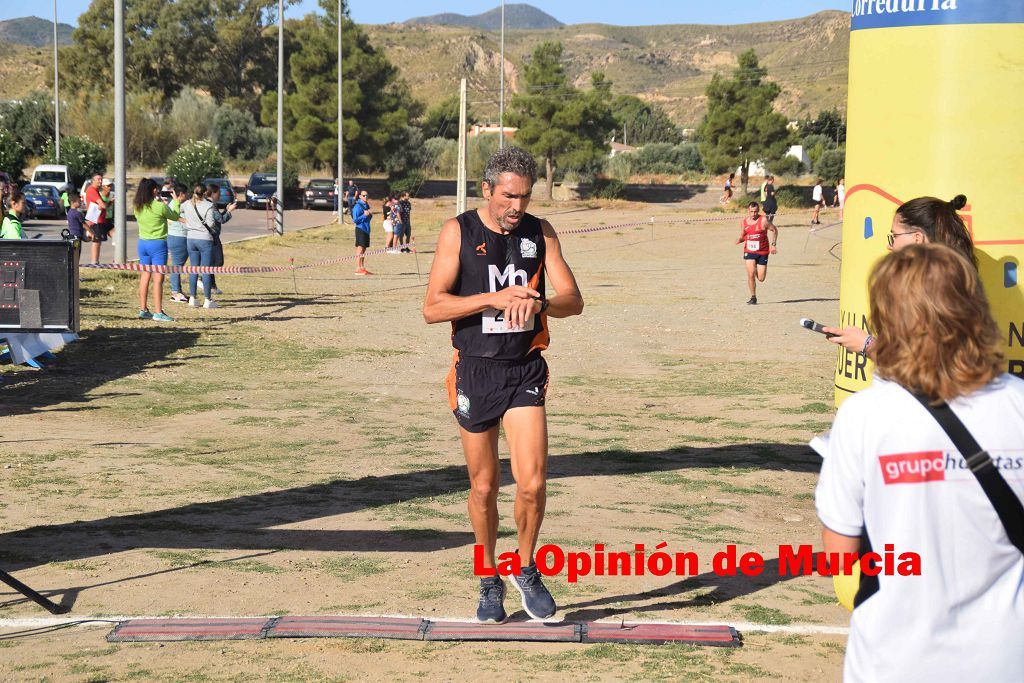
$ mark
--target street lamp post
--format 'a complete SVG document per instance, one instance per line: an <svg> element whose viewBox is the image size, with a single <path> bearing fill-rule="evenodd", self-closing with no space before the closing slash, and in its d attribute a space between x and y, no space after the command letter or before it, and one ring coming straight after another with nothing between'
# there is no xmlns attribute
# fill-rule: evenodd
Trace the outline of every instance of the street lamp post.
<svg viewBox="0 0 1024 683"><path fill-rule="evenodd" d="M284 0L278 0L279 20L278 71L277 116L277 180L276 191L277 201L275 207L275 230L278 235L284 235L284 198L283 125L284 69Z"/></svg>
<svg viewBox="0 0 1024 683"><path fill-rule="evenodd" d="M336 191L336 198L339 223L344 223L343 191L344 187L343 167L343 69L342 42L343 0L338 0L337 35L337 49L338 53L337 72L337 96L338 100L337 123L337 135L338 181Z"/></svg>
<svg viewBox="0 0 1024 683"><path fill-rule="evenodd" d="M499 149L503 149L505 136L504 129L505 88L504 68L505 60L505 2L502 0L501 7L501 32L500 55L500 86L499 109Z"/></svg>
<svg viewBox="0 0 1024 683"><path fill-rule="evenodd" d="M53 48L54 60L54 106L55 136L55 155L56 163L60 163L60 116L58 64L58 47L57 2L54 0L54 7L53 36L54 44Z"/></svg>

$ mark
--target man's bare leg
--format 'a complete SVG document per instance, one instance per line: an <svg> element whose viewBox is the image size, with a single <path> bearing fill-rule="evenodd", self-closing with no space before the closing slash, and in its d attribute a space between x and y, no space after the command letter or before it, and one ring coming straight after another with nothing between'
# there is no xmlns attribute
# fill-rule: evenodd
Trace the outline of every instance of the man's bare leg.
<svg viewBox="0 0 1024 683"><path fill-rule="evenodd" d="M500 484L500 473L498 457L498 425L482 433L473 433L460 428L460 433L471 486L468 502L468 511L477 544L483 546L485 563L489 567L496 567L495 550L498 527L497 497Z"/></svg>
<svg viewBox="0 0 1024 683"><path fill-rule="evenodd" d="M504 418L504 427L510 449L512 472L517 485L514 511L518 532L519 552L523 567L532 564L546 505L546 469L548 444L545 407L517 407L508 411Z"/></svg>

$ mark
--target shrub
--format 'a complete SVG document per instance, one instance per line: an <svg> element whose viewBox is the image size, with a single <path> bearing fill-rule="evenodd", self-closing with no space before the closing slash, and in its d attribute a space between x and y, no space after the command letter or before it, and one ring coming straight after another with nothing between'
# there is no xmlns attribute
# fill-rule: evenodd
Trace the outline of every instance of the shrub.
<svg viewBox="0 0 1024 683"><path fill-rule="evenodd" d="M675 175L690 171L699 171L704 167L697 145L690 143L685 143L674 145L667 143L653 143L645 146L633 155L632 163L634 173Z"/></svg>
<svg viewBox="0 0 1024 683"><path fill-rule="evenodd" d="M803 208L810 205L806 189L798 186L788 185L777 188L776 197L779 206L789 208Z"/></svg>
<svg viewBox="0 0 1024 683"><path fill-rule="evenodd" d="M428 176L434 178L455 178L457 174L457 156L458 146L457 141L439 137L435 137L425 140L424 145L425 162L423 170Z"/></svg>
<svg viewBox="0 0 1024 683"><path fill-rule="evenodd" d="M218 109L213 122L213 140L222 153L232 158L243 159L254 159L260 142L257 125L251 113L247 111L243 111L223 106Z"/></svg>
<svg viewBox="0 0 1024 683"><path fill-rule="evenodd" d="M6 171L10 175L12 179L16 181L22 178L24 169L26 163L27 151L19 143L15 141L11 133L5 129L0 129L0 170Z"/></svg>
<svg viewBox="0 0 1024 683"><path fill-rule="evenodd" d="M103 147L86 136L68 136L61 139L61 158L59 163L67 165L73 188L78 188L88 178L96 174L104 174L108 165L108 157ZM57 163L53 141L49 141L46 146L43 156L44 162L50 164Z"/></svg>
<svg viewBox="0 0 1024 683"><path fill-rule="evenodd" d="M389 181L389 191L394 194L400 194L404 192L409 192L411 196L416 196L427 179L426 174L421 170L412 170L407 172L404 176Z"/></svg>
<svg viewBox="0 0 1024 683"><path fill-rule="evenodd" d="M33 93L20 100L0 103L0 126L9 131L14 139L31 154L40 154L54 134L54 111L50 93L43 91Z"/></svg>
<svg viewBox="0 0 1024 683"><path fill-rule="evenodd" d="M591 196L595 198L604 199L618 199L623 197L625 193L626 187L625 183L616 178L599 177L595 178L592 185Z"/></svg>
<svg viewBox="0 0 1024 683"><path fill-rule="evenodd" d="M605 172L607 176L615 178L622 181L628 181L631 176L635 174L635 159L636 155L632 153L620 153L608 160L605 166Z"/></svg>
<svg viewBox="0 0 1024 683"><path fill-rule="evenodd" d="M802 174L805 170L802 162L794 156L787 155L777 162L771 164L771 172L778 175L782 175L793 176Z"/></svg>
<svg viewBox="0 0 1024 683"><path fill-rule="evenodd" d="M224 177L226 173L223 156L213 144L206 140L190 141L179 149L171 156L167 166L167 174L190 187L209 177Z"/></svg>
<svg viewBox="0 0 1024 683"><path fill-rule="evenodd" d="M815 172L818 177L827 181L834 182L845 176L845 150L841 149L827 150L822 154L815 166Z"/></svg>

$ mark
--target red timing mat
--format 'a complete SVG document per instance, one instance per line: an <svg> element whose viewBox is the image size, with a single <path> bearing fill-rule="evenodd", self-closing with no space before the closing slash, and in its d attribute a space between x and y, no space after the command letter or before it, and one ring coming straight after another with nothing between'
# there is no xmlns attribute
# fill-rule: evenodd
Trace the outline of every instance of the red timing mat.
<svg viewBox="0 0 1024 683"><path fill-rule="evenodd" d="M495 625L466 622L434 621L410 617L313 616L284 616L263 618L200 618L132 619L119 623L107 637L108 642L165 641L332 637L369 638L439 641L512 641L596 643L644 643L649 644L680 643L709 646L738 647L742 644L738 632L727 625L681 625L656 623L554 622L527 621Z"/></svg>

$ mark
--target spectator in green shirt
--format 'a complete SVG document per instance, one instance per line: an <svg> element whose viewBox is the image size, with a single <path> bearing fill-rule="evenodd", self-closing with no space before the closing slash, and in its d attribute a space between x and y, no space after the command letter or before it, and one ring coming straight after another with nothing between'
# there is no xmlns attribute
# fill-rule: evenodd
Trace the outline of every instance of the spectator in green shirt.
<svg viewBox="0 0 1024 683"><path fill-rule="evenodd" d="M21 218L26 208L26 202L25 195L19 191L15 191L10 195L9 202L10 209L3 219L2 225L0 225L0 239L23 239L24 235Z"/></svg>
<svg viewBox="0 0 1024 683"><path fill-rule="evenodd" d="M181 220L178 212L162 202L157 201L158 187L152 179L144 178L140 181L134 201L134 213L139 230L138 253L140 264L166 266L168 257L168 248L167 241L168 227L167 222ZM150 319L160 321L174 321L162 310L162 290L164 278L164 273L141 272L139 294L140 309L138 315L139 319ZM150 312L148 305L149 286L152 279L154 287L153 295L154 311Z"/></svg>

